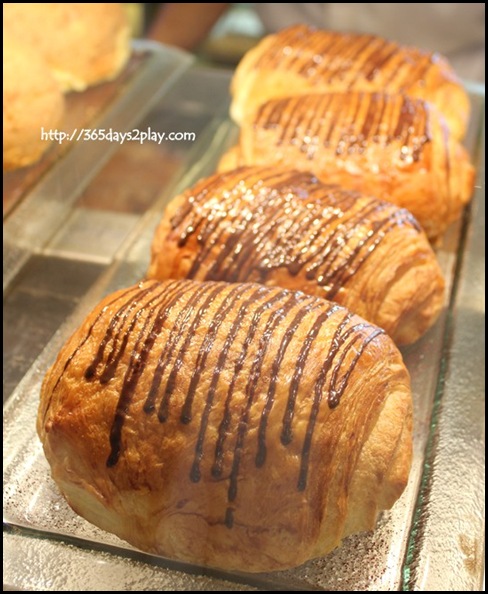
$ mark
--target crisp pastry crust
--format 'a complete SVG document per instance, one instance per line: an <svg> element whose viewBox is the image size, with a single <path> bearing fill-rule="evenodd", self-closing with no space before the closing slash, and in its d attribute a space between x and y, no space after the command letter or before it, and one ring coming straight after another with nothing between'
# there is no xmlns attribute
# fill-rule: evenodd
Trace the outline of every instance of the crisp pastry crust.
<svg viewBox="0 0 488 594"><path fill-rule="evenodd" d="M246 165L269 165L275 163L313 172L326 183L336 183L346 188L356 189L410 210L432 240L439 238L449 224L458 219L464 207L471 197L474 183L474 170L466 150L449 132L444 118L433 106L422 100L395 94L351 91L347 92L297 96L271 100L260 106L254 114L246 116L242 123L238 146L223 158L220 169Z"/></svg>
<svg viewBox="0 0 488 594"><path fill-rule="evenodd" d="M299 94L356 90L369 91L399 92L432 102L444 115L455 138L464 137L469 117L469 97L445 58L435 53L424 52L415 48L401 46L393 42L371 35L323 31L303 25L296 25L266 37L244 56L237 68L231 86L232 96L231 114L235 122L242 123L245 116L269 99Z"/></svg>
<svg viewBox="0 0 488 594"><path fill-rule="evenodd" d="M74 510L98 526L151 553L218 568L250 572L272 571L295 566L334 549L349 532L373 528L379 510L391 507L406 486L411 460L412 409L409 376L398 350L384 332L336 304L301 293L256 285L183 280L163 282L147 281L105 297L68 341L43 381L37 428L55 481Z"/></svg>
<svg viewBox="0 0 488 594"><path fill-rule="evenodd" d="M52 143L41 137L41 132L56 129L60 123L64 112L64 98L59 86L42 57L32 49L4 35L3 46L3 169L8 170L27 166L37 161Z"/></svg>
<svg viewBox="0 0 488 594"><path fill-rule="evenodd" d="M204 179L169 203L154 236L148 277L162 280L174 278L193 278L199 280L224 280L232 282L254 282L294 289L336 301L386 330L398 344L413 343L433 324L443 306L444 284L442 273L429 242L413 216L406 210L362 194L322 183L311 174L281 167L256 166L240 168Z"/></svg>
<svg viewBox="0 0 488 594"><path fill-rule="evenodd" d="M114 78L120 71L128 59L130 52L130 29L126 13L120 3L3 3L4 31L32 48L44 58L63 91L83 91L86 87Z"/></svg>

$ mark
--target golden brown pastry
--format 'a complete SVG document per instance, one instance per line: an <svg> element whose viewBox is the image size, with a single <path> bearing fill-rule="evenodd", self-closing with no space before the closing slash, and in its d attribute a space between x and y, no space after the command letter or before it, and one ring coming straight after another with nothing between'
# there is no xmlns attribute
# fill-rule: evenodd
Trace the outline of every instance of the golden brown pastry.
<svg viewBox="0 0 488 594"><path fill-rule="evenodd" d="M64 110L64 99L59 86L42 57L32 49L4 35L3 46L3 169L8 170L26 166L36 162L51 145L51 141L40 136L43 129L46 133L57 128L61 121Z"/></svg>
<svg viewBox="0 0 488 594"><path fill-rule="evenodd" d="M275 163L313 172L326 183L336 183L346 188L356 189L410 210L432 240L439 237L451 222L457 220L471 196L474 182L474 170L466 150L449 132L444 118L433 106L420 99L414 99L398 94L393 95L355 91L350 92L307 95L271 100L261 105L254 114L246 116L242 123L238 147L223 157L220 168L225 169L243 165L266 165Z"/></svg>
<svg viewBox="0 0 488 594"><path fill-rule="evenodd" d="M371 35L322 31L303 25L296 25L266 37L244 56L237 68L231 84L232 96L231 115L236 122L242 123L246 114L255 111L258 106L270 99L305 93L338 92L354 90L367 91L401 92L431 102L444 114L454 136L459 139L464 136L469 116L469 98L448 62L440 55L421 51L415 48L401 46L393 42Z"/></svg>
<svg viewBox="0 0 488 594"><path fill-rule="evenodd" d="M407 344L415 341L433 324L443 305L444 281L434 253L416 220L408 211L361 194L321 183L312 174L278 167L245 167L202 180L170 203L155 233L148 276L156 279L185 278L239 282L249 281L295 289L336 301L386 330L398 344Z"/></svg>
<svg viewBox="0 0 488 594"><path fill-rule="evenodd" d="M43 382L37 428L56 483L74 510L94 524L151 553L228 570L259 572L292 567L332 550L348 533L373 528L378 511L392 506L406 485L411 459L411 397L409 377L398 350L384 332L341 307L310 295L257 285L181 280L162 283L148 281L105 297L66 344Z"/></svg>
<svg viewBox="0 0 488 594"><path fill-rule="evenodd" d="M121 3L3 3L4 32L28 45L44 58L64 91L69 90L82 91L88 86L113 78L120 72L130 53L130 30L126 14Z"/></svg>

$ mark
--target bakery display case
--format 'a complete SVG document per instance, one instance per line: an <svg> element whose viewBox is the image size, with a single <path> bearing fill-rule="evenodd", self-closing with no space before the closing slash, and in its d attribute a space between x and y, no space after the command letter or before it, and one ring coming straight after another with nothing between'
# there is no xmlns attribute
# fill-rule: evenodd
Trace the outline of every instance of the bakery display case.
<svg viewBox="0 0 488 594"><path fill-rule="evenodd" d="M443 312L435 325L417 343L401 349L411 377L414 397L414 458L407 489L391 510L382 514L376 530L348 537L340 549L292 570L261 574L227 572L195 566L143 553L83 520L70 509L53 482L35 428L41 381L63 344L90 311L106 294L140 281L146 274L155 230L170 199L215 170L222 155L236 142L237 129L228 116L231 72L199 65L181 52L144 43L135 44L132 58L119 78L76 97L72 125L90 129L143 130L191 133L173 142L81 142L54 148L41 163L26 171L5 175L4 183L4 589L47 590L480 590L484 567L484 227L484 88L466 83L473 109L465 144L477 169L474 197L460 221L450 226L436 252L447 283Z"/></svg>

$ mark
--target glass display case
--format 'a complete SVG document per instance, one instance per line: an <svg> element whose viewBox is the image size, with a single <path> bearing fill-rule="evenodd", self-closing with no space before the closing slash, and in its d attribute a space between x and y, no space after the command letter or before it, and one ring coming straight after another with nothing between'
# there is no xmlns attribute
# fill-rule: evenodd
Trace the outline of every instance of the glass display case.
<svg viewBox="0 0 488 594"><path fill-rule="evenodd" d="M57 491L34 427L42 378L63 343L103 295L143 279L148 265L153 232L169 199L198 179L213 172L221 154L236 140L237 129L228 117L230 71L197 65L184 53L143 43L134 45L134 56L120 79L84 96L90 108L77 110L81 118L75 125L87 128L190 133L165 142L75 142L28 172L7 174L4 185L4 589L53 590L480 590L484 563L484 87L468 86L472 102L472 117L466 144L478 169L475 194L462 219L448 230L437 252L447 283L445 308L438 322L419 342L401 350L412 378L414 398L414 458L409 484L392 510L382 515L375 531L351 536L333 553L289 571L254 575L237 574L197 567L145 554L76 516Z"/></svg>

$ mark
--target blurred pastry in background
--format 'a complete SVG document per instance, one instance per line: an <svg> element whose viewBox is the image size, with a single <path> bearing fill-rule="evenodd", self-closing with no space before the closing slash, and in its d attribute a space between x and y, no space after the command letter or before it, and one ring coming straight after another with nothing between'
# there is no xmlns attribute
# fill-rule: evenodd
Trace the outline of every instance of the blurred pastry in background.
<svg viewBox="0 0 488 594"><path fill-rule="evenodd" d="M296 25L264 38L259 44L247 53L238 65L231 84L232 101L231 116L239 125L250 114L269 99L301 94L352 91L382 91L390 93L398 92L433 103L446 118L451 132L458 140L464 137L469 117L470 105L468 95L447 60L435 53L422 51L414 47L404 46L373 35L331 32L302 25Z"/></svg>
<svg viewBox="0 0 488 594"><path fill-rule="evenodd" d="M221 160L220 170L246 165L268 165L273 163L313 172L325 183L331 183L370 194L410 210L432 240L440 237L449 224L457 220L472 194L474 181L474 170L467 151L449 132L445 119L435 107L423 100L395 94L349 91L343 92L303 95L269 100L253 113L246 115L242 123L238 145L229 151Z"/></svg>
<svg viewBox="0 0 488 594"><path fill-rule="evenodd" d="M49 139L41 137L42 127L46 130L55 129L62 120L64 108L64 98L59 85L43 57L27 45L4 36L3 47L3 169L7 170L26 166L36 162L51 145Z"/></svg>
<svg viewBox="0 0 488 594"><path fill-rule="evenodd" d="M44 58L64 91L74 90L81 91L91 85L114 78L122 69L130 54L130 28L126 12L120 3L3 3L4 32L32 47Z"/></svg>
<svg viewBox="0 0 488 594"><path fill-rule="evenodd" d="M299 23L335 31L373 34L393 39L401 45L413 45L425 51L438 52L446 57L458 76L468 80L484 81L485 61L485 3L455 3L334 3L255 3L254 8L267 33L273 33Z"/></svg>
<svg viewBox="0 0 488 594"><path fill-rule="evenodd" d="M4 126L3 130L4 170L21 168L36 163L52 143L53 133L62 128L64 99L63 94L72 91L84 91L87 87L116 78L126 63L130 54L130 28L126 12L120 3L40 3L3 3L4 54L3 58L4 76L3 81L4 87L3 104Z"/></svg>

